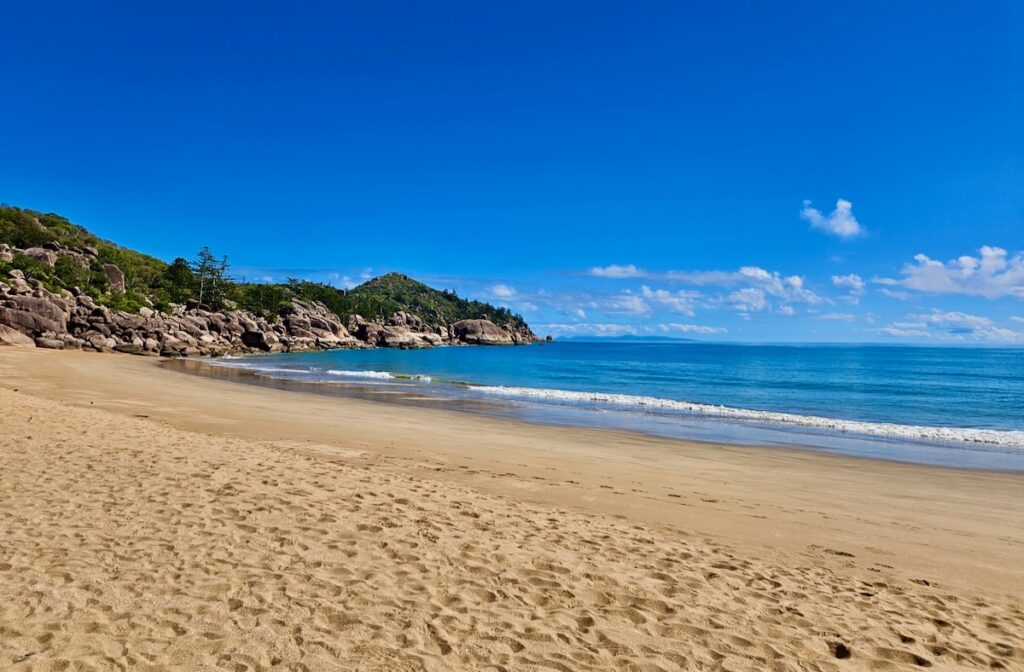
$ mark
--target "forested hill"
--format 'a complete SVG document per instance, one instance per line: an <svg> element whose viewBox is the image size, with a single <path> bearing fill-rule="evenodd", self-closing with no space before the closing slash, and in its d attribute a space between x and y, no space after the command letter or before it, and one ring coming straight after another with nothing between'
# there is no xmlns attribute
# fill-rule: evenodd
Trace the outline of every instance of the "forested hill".
<svg viewBox="0 0 1024 672"><path fill-rule="evenodd" d="M359 314L368 319L383 319L399 311L411 313L432 324L449 324L464 319L488 319L498 325L518 328L528 328L522 317L505 308L479 301L463 299L450 290L437 290L407 276L397 273L389 273L370 280L348 291L340 291L320 285L305 282L298 290L307 298L314 298L321 301L339 315Z"/></svg>
<svg viewBox="0 0 1024 672"><path fill-rule="evenodd" d="M215 255L205 248L192 259L179 258L169 262L106 241L59 215L0 204L0 244L15 248L0 254L0 278L7 277L11 270L21 270L27 278L40 280L53 293L76 287L113 309L137 312L142 306L168 311L172 304L199 302L213 309L234 308L265 316L276 315L294 299L320 301L343 320L357 314L369 320L383 321L399 311L415 315L431 325L451 324L462 319L488 319L498 325L526 333L530 329L523 318L507 309L479 301L463 299L450 290L437 290L396 272L381 276L349 290L293 278L286 283L264 284L240 282L231 278L227 257ZM119 276L112 279L103 267L113 265L123 272L123 292ZM84 254L64 254L61 250L76 250Z"/></svg>

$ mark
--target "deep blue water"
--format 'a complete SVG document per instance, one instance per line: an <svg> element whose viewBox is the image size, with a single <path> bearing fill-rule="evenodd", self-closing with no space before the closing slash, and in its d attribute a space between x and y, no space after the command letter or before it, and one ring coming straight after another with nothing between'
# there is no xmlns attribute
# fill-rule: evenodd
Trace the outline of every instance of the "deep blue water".
<svg viewBox="0 0 1024 672"><path fill-rule="evenodd" d="M539 420L620 427L690 438L776 444L803 444L845 452L957 465L1024 468L1024 349L936 348L850 345L756 345L685 343L566 342L512 348L452 347L413 351L383 349L260 356L222 362L268 376L353 386L384 391L407 390L432 396L487 399L508 406L511 414ZM958 459L956 451L1010 455L997 464L973 464L977 456ZM908 442L914 451L942 450L955 456L940 459L905 457ZM674 402L686 402L723 408L691 407Z"/></svg>

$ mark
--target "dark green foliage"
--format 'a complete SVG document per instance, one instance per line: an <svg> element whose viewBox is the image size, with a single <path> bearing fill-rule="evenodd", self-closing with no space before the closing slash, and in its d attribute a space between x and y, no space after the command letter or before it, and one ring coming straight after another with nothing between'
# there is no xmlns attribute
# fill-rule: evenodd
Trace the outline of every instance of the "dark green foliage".
<svg viewBox="0 0 1024 672"><path fill-rule="evenodd" d="M48 265L43 262L19 253L14 255L13 260L7 264L8 270L16 269L21 271L29 278L50 279L52 272Z"/></svg>
<svg viewBox="0 0 1024 672"><path fill-rule="evenodd" d="M52 274L67 288L76 286L80 288L86 288L90 286L93 273L87 261L78 261L85 257L75 258L68 256L59 257Z"/></svg>
<svg viewBox="0 0 1024 672"><path fill-rule="evenodd" d="M160 284L166 293L169 301L177 303L183 303L189 299L194 298L194 289L196 285L196 278L189 263L184 258L178 257L165 269Z"/></svg>
<svg viewBox="0 0 1024 672"><path fill-rule="evenodd" d="M242 309L264 317L276 314L286 303L286 289L283 285L246 283L235 285L231 298Z"/></svg>
<svg viewBox="0 0 1024 672"><path fill-rule="evenodd" d="M129 291L122 294L118 293L111 293L100 297L99 303L115 311L125 311L133 314L138 312L141 307L147 305L146 298L134 292Z"/></svg>
<svg viewBox="0 0 1024 672"><path fill-rule="evenodd" d="M507 325L518 328L527 326L523 318L507 309L481 302L462 299L450 290L439 291L401 274L391 273L373 279L348 291L337 289L323 284L290 280L287 287L300 298L321 301L337 314L343 316L358 314L368 319L380 319L388 317L398 311L412 313L433 324L450 323L464 319L486 318L500 325Z"/></svg>
<svg viewBox="0 0 1024 672"><path fill-rule="evenodd" d="M83 228L72 223L64 218L52 213L47 214L0 204L0 241L15 247L25 248L37 246L54 241L69 247L88 245L97 247L102 244L111 245L99 239Z"/></svg>
<svg viewBox="0 0 1024 672"><path fill-rule="evenodd" d="M113 264L122 270L126 277L126 288L130 291L134 290L144 292L151 288L159 286L159 282L166 270L167 264L160 260L134 251L108 244L102 244L98 246L100 267L105 263Z"/></svg>

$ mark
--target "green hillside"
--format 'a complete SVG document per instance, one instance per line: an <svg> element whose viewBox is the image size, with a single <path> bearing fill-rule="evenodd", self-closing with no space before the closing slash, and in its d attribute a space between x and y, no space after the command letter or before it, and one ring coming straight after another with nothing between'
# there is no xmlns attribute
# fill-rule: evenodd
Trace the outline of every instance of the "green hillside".
<svg viewBox="0 0 1024 672"><path fill-rule="evenodd" d="M66 258L59 259L53 269L35 259L17 253L11 262L0 261L0 277L6 277L11 269L21 269L28 278L38 279L52 291L76 286L86 293L118 308L137 308L146 298L157 303L166 302L167 297L161 290L168 264L154 257L121 247L97 237L85 229L54 213L43 213L0 204L0 242L15 248L27 249L54 242L69 248L94 247L99 255L90 259L88 267L74 263ZM109 291L109 284L102 270L103 263L117 265L126 275L126 294L112 295Z"/></svg>
<svg viewBox="0 0 1024 672"><path fill-rule="evenodd" d="M414 314L431 324L451 323L461 319L483 318L518 329L528 328L523 318L506 309L483 302L464 299L449 290L439 291L399 273L384 274L350 290L296 279L282 284L260 284L236 282L229 277L226 257L218 258L203 249L194 261L179 258L170 263L103 240L61 216L0 204L0 242L15 248L26 249L54 242L71 249L95 248L97 256L61 257L53 268L23 254L16 254L11 262L0 261L0 277L6 277L11 269L20 269L30 278L38 279L52 291L77 287L111 308L135 311L144 304L167 310L170 304L200 299L213 308L236 307L263 315L275 314L293 298L320 301L342 318L356 313L370 320L386 318L399 310ZM103 264L114 264L124 272L126 292L111 293Z"/></svg>
<svg viewBox="0 0 1024 672"><path fill-rule="evenodd" d="M358 314L370 320L386 318L399 310L415 314L431 324L448 324L463 319L486 318L499 325L507 325L517 328L525 328L526 324L523 318L507 309L478 301L463 299L450 290L437 290L399 273L390 273L372 279L348 291L340 290L312 283L293 283L290 287L305 298L320 300L334 312L343 316Z"/></svg>

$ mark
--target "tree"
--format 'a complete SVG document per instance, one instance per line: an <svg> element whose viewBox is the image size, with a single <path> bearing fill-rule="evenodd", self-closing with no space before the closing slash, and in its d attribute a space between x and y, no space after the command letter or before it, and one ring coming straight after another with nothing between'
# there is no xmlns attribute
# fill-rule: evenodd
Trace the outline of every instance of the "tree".
<svg viewBox="0 0 1024 672"><path fill-rule="evenodd" d="M90 284L91 276L89 264L86 257L76 256L63 256L57 259L54 269L54 275L67 287L78 286L76 287L87 289Z"/></svg>
<svg viewBox="0 0 1024 672"><path fill-rule="evenodd" d="M204 303L216 308L222 305L227 282L227 271L229 267L226 255L219 260L215 257L206 245L198 253L196 258L191 265L192 271L198 283L198 300L200 304Z"/></svg>
<svg viewBox="0 0 1024 672"><path fill-rule="evenodd" d="M186 259L178 257L164 270L162 285L166 290L170 301L177 303L182 303L193 296L196 283L196 278L189 263Z"/></svg>

